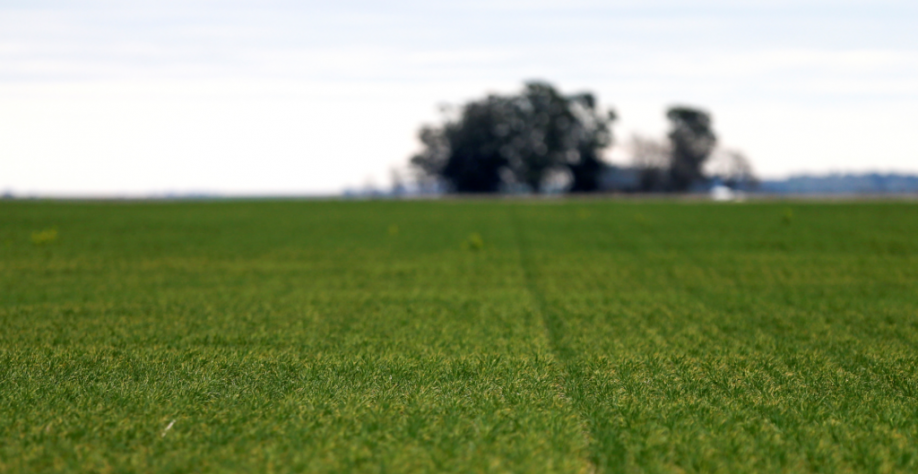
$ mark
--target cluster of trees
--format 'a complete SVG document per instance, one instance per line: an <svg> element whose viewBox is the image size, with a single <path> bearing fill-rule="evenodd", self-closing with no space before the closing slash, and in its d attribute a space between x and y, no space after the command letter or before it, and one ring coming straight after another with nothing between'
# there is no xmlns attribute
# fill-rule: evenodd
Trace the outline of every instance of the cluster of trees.
<svg viewBox="0 0 918 474"><path fill-rule="evenodd" d="M466 104L457 109L444 109L444 121L440 125L423 127L420 132L421 152L411 158L411 164L427 177L439 180L452 192L469 193L489 193L522 186L535 193L541 192L552 177L560 174L569 176L569 192L590 192L602 190L601 177L611 169L602 159L602 152L613 143L612 125L617 118L614 111L601 109L592 93L565 95L546 82L528 82L518 94L489 96ZM671 124L668 143L636 138L632 142L632 153L638 178L629 190L641 192L685 192L708 180L702 167L715 150L717 141L708 112L688 107L673 107L666 112ZM740 153L728 154L725 167L739 180L751 177L751 169Z"/></svg>

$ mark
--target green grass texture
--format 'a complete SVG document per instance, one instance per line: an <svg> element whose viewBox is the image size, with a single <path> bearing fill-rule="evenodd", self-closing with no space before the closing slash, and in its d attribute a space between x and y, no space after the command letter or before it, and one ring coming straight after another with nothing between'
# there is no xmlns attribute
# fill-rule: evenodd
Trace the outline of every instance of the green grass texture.
<svg viewBox="0 0 918 474"><path fill-rule="evenodd" d="M711 472L918 472L918 204L906 202L743 202L571 200L459 200L431 201L0 202L0 472L389 472L680 473Z"/></svg>

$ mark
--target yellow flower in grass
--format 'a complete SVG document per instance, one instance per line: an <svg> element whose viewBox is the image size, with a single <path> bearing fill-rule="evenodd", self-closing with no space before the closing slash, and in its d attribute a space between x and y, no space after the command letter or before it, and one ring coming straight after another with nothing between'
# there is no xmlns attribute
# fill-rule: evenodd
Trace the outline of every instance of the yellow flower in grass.
<svg viewBox="0 0 918 474"><path fill-rule="evenodd" d="M34 245L43 245L48 244L53 242L57 239L58 233L57 228L51 228L40 231L32 232L31 239Z"/></svg>
<svg viewBox="0 0 918 474"><path fill-rule="evenodd" d="M463 248L469 250L476 251L480 250L484 248L484 242L480 234L476 233L472 233L462 244Z"/></svg>

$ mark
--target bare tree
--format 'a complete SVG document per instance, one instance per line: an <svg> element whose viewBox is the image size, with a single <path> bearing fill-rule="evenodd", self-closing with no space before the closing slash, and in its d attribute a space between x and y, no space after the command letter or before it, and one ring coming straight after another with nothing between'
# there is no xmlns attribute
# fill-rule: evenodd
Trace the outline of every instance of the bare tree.
<svg viewBox="0 0 918 474"><path fill-rule="evenodd" d="M759 184L750 161L741 151L729 149L716 149L712 155L705 169L710 175L718 178L727 186L734 189L742 189L746 190L753 189Z"/></svg>
<svg viewBox="0 0 918 474"><path fill-rule="evenodd" d="M633 165L638 170L638 190L642 192L661 192L669 189L669 171L671 166L672 156L671 146L664 142L635 134L630 139L627 145Z"/></svg>

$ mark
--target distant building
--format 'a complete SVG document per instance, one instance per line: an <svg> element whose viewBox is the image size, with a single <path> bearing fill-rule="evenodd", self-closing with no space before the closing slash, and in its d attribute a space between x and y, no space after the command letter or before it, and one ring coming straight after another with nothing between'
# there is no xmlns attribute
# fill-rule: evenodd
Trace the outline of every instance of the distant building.
<svg viewBox="0 0 918 474"><path fill-rule="evenodd" d="M640 190L641 178L641 173L639 169L634 167L626 167L611 165L605 168L600 178L599 183L600 190L604 192L611 192L632 193Z"/></svg>

